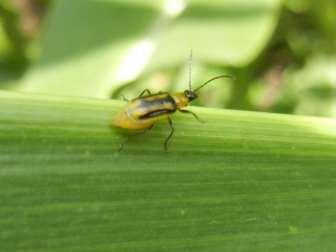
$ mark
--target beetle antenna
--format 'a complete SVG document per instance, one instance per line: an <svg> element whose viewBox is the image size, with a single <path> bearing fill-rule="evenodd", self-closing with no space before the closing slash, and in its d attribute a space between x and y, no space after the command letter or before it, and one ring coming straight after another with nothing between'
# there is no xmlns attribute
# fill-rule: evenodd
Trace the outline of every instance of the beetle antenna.
<svg viewBox="0 0 336 252"><path fill-rule="evenodd" d="M192 59L193 61L192 49L190 50L189 63L189 89L191 92L192 88L191 84L192 80L191 82L192 70Z"/></svg>
<svg viewBox="0 0 336 252"><path fill-rule="evenodd" d="M214 77L205 82L201 85L195 89L194 88L193 92L197 92L197 91L211 82L218 79L225 78L229 78L233 80L236 79L233 76L229 75L220 75L215 77Z"/></svg>

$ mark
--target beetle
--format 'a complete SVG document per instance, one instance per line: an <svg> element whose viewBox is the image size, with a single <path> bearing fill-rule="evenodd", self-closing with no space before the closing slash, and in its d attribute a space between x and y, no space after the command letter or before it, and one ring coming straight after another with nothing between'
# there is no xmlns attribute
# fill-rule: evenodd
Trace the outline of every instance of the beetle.
<svg viewBox="0 0 336 252"><path fill-rule="evenodd" d="M113 120L112 125L118 128L130 130L143 130L145 131L151 129L157 121L166 117L170 128L170 132L166 138L164 144L164 148L167 152L169 141L174 133L174 129L171 115L177 111L190 114L195 117L198 121L203 122L194 112L184 109L189 103L198 98L198 91L212 81L222 78L232 78L232 76L226 75L219 75L208 80L192 91L191 83L189 80L189 88L182 92L171 94L168 92L151 93L148 89L143 90L137 98L130 100L123 98L129 102L123 110L119 112ZM123 145L122 143L120 150L122 149Z"/></svg>

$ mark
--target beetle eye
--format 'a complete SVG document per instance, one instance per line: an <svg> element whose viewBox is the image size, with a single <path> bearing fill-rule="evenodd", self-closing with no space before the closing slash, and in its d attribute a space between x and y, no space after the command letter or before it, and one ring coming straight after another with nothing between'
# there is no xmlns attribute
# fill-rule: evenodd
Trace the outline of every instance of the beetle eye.
<svg viewBox="0 0 336 252"><path fill-rule="evenodd" d="M184 95L189 99L187 100L191 101L197 98L197 96L194 92L189 90L185 90L184 93Z"/></svg>

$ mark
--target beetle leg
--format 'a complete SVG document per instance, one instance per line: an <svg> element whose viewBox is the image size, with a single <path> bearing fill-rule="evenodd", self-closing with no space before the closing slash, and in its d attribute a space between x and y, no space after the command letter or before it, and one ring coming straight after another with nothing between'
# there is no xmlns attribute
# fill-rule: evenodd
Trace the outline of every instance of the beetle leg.
<svg viewBox="0 0 336 252"><path fill-rule="evenodd" d="M129 137L125 137L125 138L120 144L118 150L118 152L121 152L123 149L126 142L128 141Z"/></svg>
<svg viewBox="0 0 336 252"><path fill-rule="evenodd" d="M194 112L187 110L179 109L179 111L183 113L187 113L192 115L196 118L195 119L202 123L204 123L204 121L199 118Z"/></svg>
<svg viewBox="0 0 336 252"><path fill-rule="evenodd" d="M147 92L147 95L151 95L152 94L149 89L144 89L140 94L138 97L139 98L143 97Z"/></svg>
<svg viewBox="0 0 336 252"><path fill-rule="evenodd" d="M129 98L128 100L123 94L122 97L125 102L129 102Z"/></svg>
<svg viewBox="0 0 336 252"><path fill-rule="evenodd" d="M174 132L174 129L172 121L170 117L168 115L167 120L168 118L168 123L170 127L171 130L169 134L165 140L164 145L165 151L169 150L168 149L168 145L169 141L171 138Z"/></svg>
<svg viewBox="0 0 336 252"><path fill-rule="evenodd" d="M125 144L126 144L130 137L130 134L129 136L125 136L125 138L120 144L119 149L118 147L118 152L121 152L122 151ZM143 134L152 129L154 125L153 123L152 125L151 125L147 128L140 132L133 134L131 135L134 136L138 135Z"/></svg>

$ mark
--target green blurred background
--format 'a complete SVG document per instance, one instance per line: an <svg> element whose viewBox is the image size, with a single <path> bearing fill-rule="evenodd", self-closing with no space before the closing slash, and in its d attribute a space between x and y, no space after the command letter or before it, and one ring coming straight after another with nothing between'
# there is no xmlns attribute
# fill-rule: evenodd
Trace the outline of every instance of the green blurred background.
<svg viewBox="0 0 336 252"><path fill-rule="evenodd" d="M317 1L313 0L206 0L72 0L0 0L0 89L16 91L109 99L113 98L120 99L121 95L134 98L144 87L155 91L166 90L174 92L184 90L188 83L188 59L190 50L193 49L192 82L195 86L214 76L225 73L235 75L235 80L220 80L204 89L196 105L244 110L336 117L336 0Z"/></svg>

